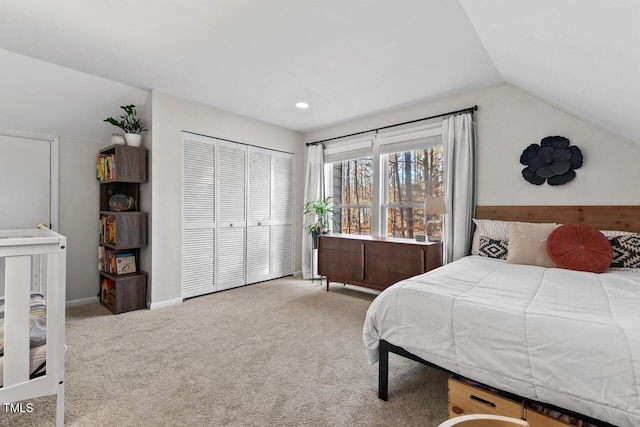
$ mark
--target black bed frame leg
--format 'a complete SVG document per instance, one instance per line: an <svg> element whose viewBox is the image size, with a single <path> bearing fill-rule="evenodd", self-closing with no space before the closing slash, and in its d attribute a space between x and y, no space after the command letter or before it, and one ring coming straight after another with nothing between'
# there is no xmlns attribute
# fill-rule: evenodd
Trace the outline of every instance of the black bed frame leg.
<svg viewBox="0 0 640 427"><path fill-rule="evenodd" d="M389 350L388 343L384 340L379 340L379 388L378 395L379 399L386 401L388 400L388 362Z"/></svg>

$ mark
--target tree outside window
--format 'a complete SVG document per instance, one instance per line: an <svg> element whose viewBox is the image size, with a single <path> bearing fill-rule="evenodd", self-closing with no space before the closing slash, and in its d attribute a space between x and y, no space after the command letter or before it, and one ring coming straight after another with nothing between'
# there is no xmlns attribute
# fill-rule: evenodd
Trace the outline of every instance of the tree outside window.
<svg viewBox="0 0 640 427"><path fill-rule="evenodd" d="M334 163L333 172L334 199L340 208L338 217L336 221L340 226L342 233L353 234L371 234L371 218L373 194L373 164L371 156L357 159Z"/></svg>
<svg viewBox="0 0 640 427"><path fill-rule="evenodd" d="M442 236L442 220L441 215L431 215L425 218L425 197L429 198L444 195L443 146L438 146L432 148L388 154L386 164L388 185L387 189L388 193L386 208L387 214L387 235L393 237L414 238L415 234L427 234L427 227L429 227L429 235L436 236Z"/></svg>
<svg viewBox="0 0 640 427"><path fill-rule="evenodd" d="M332 180L330 193L339 208L334 218L333 232L368 235L372 234L414 239L416 234L425 234L432 238L441 238L443 216L439 214L427 214L424 208L441 206L444 193L444 151L438 125L421 125L416 129L410 128L381 135L369 136L361 141L347 141L341 152L339 145L327 147L328 157L335 160L325 166ZM430 198L434 204L428 204Z"/></svg>

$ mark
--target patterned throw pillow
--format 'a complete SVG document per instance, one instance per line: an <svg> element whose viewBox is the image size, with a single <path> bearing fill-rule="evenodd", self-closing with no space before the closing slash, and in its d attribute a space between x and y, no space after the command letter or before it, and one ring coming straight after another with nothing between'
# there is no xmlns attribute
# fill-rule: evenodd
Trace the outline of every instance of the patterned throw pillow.
<svg viewBox="0 0 640 427"><path fill-rule="evenodd" d="M613 250L613 259L610 267L633 268L640 268L640 234L629 234L615 237L609 237L609 242L611 243Z"/></svg>
<svg viewBox="0 0 640 427"><path fill-rule="evenodd" d="M479 247L478 255L486 257L499 259L506 260L508 253L508 242L505 240L495 240L484 236L480 236Z"/></svg>

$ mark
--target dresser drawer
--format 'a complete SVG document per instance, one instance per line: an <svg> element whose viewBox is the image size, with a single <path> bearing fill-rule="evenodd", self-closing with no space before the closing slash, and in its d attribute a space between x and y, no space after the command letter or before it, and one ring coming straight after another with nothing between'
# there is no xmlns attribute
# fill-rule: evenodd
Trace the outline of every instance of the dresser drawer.
<svg viewBox="0 0 640 427"><path fill-rule="evenodd" d="M421 245L406 244L385 242L367 241L365 244L365 267L364 276L366 282L383 287L387 287L401 280L421 274L425 272L424 252Z"/></svg>
<svg viewBox="0 0 640 427"><path fill-rule="evenodd" d="M523 406L521 402L517 402L497 395L488 391L481 389L452 378L450 378L448 384L448 392L449 402L448 406L450 418L462 415L475 414L486 414L501 415L521 419L523 415Z"/></svg>
<svg viewBox="0 0 640 427"><path fill-rule="evenodd" d="M359 240L353 240L335 237L331 235L323 235L319 237L318 258L318 273L334 280L337 279L358 281L362 281L364 277L364 243Z"/></svg>

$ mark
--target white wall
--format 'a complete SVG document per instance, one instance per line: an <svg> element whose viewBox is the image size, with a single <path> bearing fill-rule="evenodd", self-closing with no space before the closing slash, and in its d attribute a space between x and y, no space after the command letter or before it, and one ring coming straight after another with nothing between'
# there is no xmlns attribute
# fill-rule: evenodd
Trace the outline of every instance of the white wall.
<svg viewBox="0 0 640 427"><path fill-rule="evenodd" d="M422 102L326 128L305 134L304 139L309 142L398 123L477 105L479 109L474 115L478 132L478 205L640 205L640 191L637 186L640 181L640 142L635 144L562 111L509 84L502 83L495 85ZM552 187L548 185L535 186L522 179L521 171L524 166L519 163L520 154L530 144L539 143L542 138L551 135L560 135L569 138L572 145L579 146L584 156L584 166L576 170L577 176L572 182L562 186Z"/></svg>
<svg viewBox="0 0 640 427"><path fill-rule="evenodd" d="M105 147L108 143L60 137L60 162L59 166L60 184L59 232L67 237L67 279L66 300L77 303L96 301L99 288L99 274L97 269L99 237L98 223L99 219L99 183L96 179L95 162L96 154L98 150Z"/></svg>
<svg viewBox="0 0 640 427"><path fill-rule="evenodd" d="M153 222L151 230L151 299L152 308L180 298L181 275L181 206L182 155L181 130L237 141L258 146L295 153L295 190L296 206L294 232L295 271L300 270L301 235L302 225L302 204L304 181L304 147L302 134L262 122L155 91L151 93L152 102L153 120L151 128L152 138L146 138L145 146L151 150L151 183Z"/></svg>
<svg viewBox="0 0 640 427"><path fill-rule="evenodd" d="M103 122L104 118L111 116L117 117L123 112L118 106L130 104L143 105L147 96L147 91L103 78L0 49L0 128L12 129L84 139L108 141L112 133L118 129Z"/></svg>

